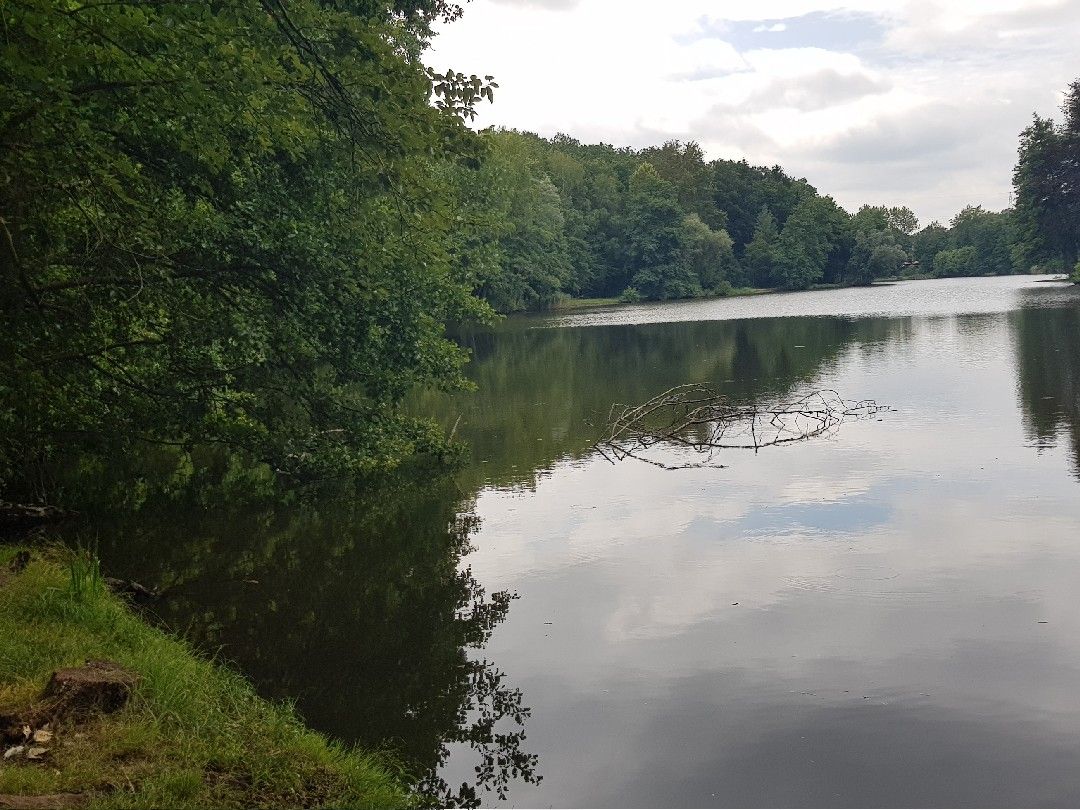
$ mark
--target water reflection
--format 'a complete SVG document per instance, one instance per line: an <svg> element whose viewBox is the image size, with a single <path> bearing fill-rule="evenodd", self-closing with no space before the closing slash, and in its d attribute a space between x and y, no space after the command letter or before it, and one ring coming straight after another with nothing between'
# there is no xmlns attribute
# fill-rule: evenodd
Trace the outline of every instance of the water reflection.
<svg viewBox="0 0 1080 810"><path fill-rule="evenodd" d="M477 382L477 392L451 397L432 393L418 398L413 407L439 416L471 446L472 463L460 479L469 492L484 487L532 487L559 460L587 458L602 432L613 402L640 403L670 388L690 382L707 383L736 402L753 402L778 395L814 378L852 344L866 347L904 339L911 329L910 319L763 318L752 321L722 321L560 329L536 328L533 319L510 320L500 330L463 334L462 341L474 354L468 373Z"/></svg>
<svg viewBox="0 0 1080 810"><path fill-rule="evenodd" d="M1032 297L1016 293L1026 279L987 283L1011 291L1008 305L971 312L955 294L956 311L861 319L815 318L575 328L572 334L509 334L522 353L501 359L497 343L476 361L475 374L494 388L485 410L463 416L478 432L502 395L512 412L496 416L543 472L521 488L495 442L485 449L488 472L476 505L484 520L469 558L478 577L491 587L515 586L523 598L487 647L531 696L530 743L544 762L545 782L516 792L516 803L559 806L1071 805L1080 799L1080 717L1074 695L1080 671L1080 629L1072 606L1079 557L1080 505L1065 457L1053 447L1035 455L1023 430L1046 393L1076 403L1072 365L1038 360L1063 342L1071 293L1042 285ZM794 388L829 387L896 406L884 419L848 425L832 439L732 457L730 469L665 471L642 465L608 465L588 454L588 416L613 401L638 401L687 379L727 385L731 395L752 401ZM503 385L558 392L550 409L559 432ZM1058 408L1048 430L1076 424ZM608 366L588 360L599 343ZM965 282L976 298L987 295L980 282ZM460 772L451 756L447 779Z"/></svg>
<svg viewBox="0 0 1080 810"><path fill-rule="evenodd" d="M291 493L288 503L271 488L222 496L230 485L210 469L221 461L212 456L196 458L196 470L179 456L163 453L155 459L140 459L141 477L128 468L120 480L144 482L135 514L99 513L90 521L101 540L101 554L111 572L168 589L157 610L168 625L182 630L202 650L220 650L269 697L294 700L307 722L341 740L391 750L419 780L420 789L439 805L476 805L478 791L505 798L514 782L538 783L537 760L525 747L525 725L530 713L522 694L482 652L493 630L507 615L513 596L508 590L489 594L462 562L478 520L452 479L413 471L364 492L346 486L332 492ZM455 744L471 750L475 773L465 784L449 785L438 773Z"/></svg>
<svg viewBox="0 0 1080 810"><path fill-rule="evenodd" d="M907 288L912 295L886 317L764 317L782 295L737 304L758 309L753 320L539 328L550 321L515 320L492 332L466 333L478 392L461 397L420 396L413 406L437 414L472 445L472 464L452 481L417 470L377 489L282 495L256 473L211 455L187 465L166 452L137 460L140 469L85 468L83 499L117 506L90 519L112 573L172 588L160 611L165 621L238 664L268 695L295 699L309 723L346 741L392 745L438 802L571 806L1066 804L1080 802L1080 717L1074 691L1080 672L1080 621L1074 608L1080 516L1074 476L1080 469L1080 324L1075 291L1020 279L990 279L842 292L851 312L877 311ZM848 424L836 437L725 459L730 469L666 471L643 465L608 465L590 449L612 402L638 402L687 381L712 384L738 402L769 401L794 389L833 387L847 397L872 397L897 409L882 418ZM1070 462L1056 441L1068 435Z"/></svg>
<svg viewBox="0 0 1080 810"><path fill-rule="evenodd" d="M1071 444L1074 470L1080 478L1080 308L1074 306L1045 310L1021 310L1013 314L1019 375L1019 394L1032 444L1041 448L1055 445L1061 435Z"/></svg>

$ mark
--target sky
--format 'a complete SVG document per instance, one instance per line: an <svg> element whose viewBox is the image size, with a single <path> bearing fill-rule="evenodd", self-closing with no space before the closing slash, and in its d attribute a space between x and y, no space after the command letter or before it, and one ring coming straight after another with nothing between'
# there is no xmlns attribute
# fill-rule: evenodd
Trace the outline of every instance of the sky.
<svg viewBox="0 0 1080 810"><path fill-rule="evenodd" d="M493 75L499 85L493 106L483 102L475 127L506 126L550 136L562 131L583 141L642 147L673 139L698 141L708 158L744 159L756 165L781 165L789 174L805 178L853 212L864 203L910 206L924 225L935 218L945 224L964 205L977 204L994 211L1007 208L1019 134L1035 114L1056 116L1068 83L1080 76L1080 0L761 0L754 2L723 0L471 0L461 20L441 26L425 61L434 69Z"/></svg>

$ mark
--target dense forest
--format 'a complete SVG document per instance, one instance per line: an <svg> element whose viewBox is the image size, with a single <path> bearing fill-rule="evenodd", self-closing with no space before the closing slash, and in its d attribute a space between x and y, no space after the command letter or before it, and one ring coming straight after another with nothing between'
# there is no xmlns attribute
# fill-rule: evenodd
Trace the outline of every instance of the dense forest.
<svg viewBox="0 0 1080 810"><path fill-rule="evenodd" d="M0 496L48 500L42 470L59 452L115 454L134 444L224 445L296 478L391 469L417 452L443 456L452 450L433 421L414 418L400 406L410 390L465 388L466 349L448 337L447 325L490 320L498 312L544 309L567 297L682 298L726 293L738 287L805 289L818 284L867 284L878 278L991 274L1073 267L1080 242L1080 83L1069 88L1063 123L1037 118L1023 134L1015 177L1016 209L997 213L966 207L948 224L922 227L907 207L864 206L852 215L804 180L742 161L706 160L698 144L674 141L640 151L504 130L476 132L468 124L498 86L490 78L429 70L422 61L435 22L455 20L462 9L443 0L247 0L226 4L137 0L95 3L20 0L5 3L0 88Z"/></svg>
<svg viewBox="0 0 1080 810"><path fill-rule="evenodd" d="M1037 265L1056 270L1067 266L1076 242L1038 241L1033 225L1023 229L1014 211L990 212L978 206L965 207L946 226L934 221L921 229L914 213L906 207L864 205L852 215L805 180L791 177L780 167L755 167L745 161L707 160L698 144L674 141L642 150L583 144L564 134L547 140L533 134L504 130L482 133L488 149L481 186L498 240L498 258L479 291L500 312L548 308L564 297L621 297L625 300L658 300L726 294L739 287L797 290L823 284L866 285L880 278L997 275L1028 271ZM1031 210L1041 210L1028 187L1017 185L1021 198ZM1039 131L1055 131L1051 122L1038 122ZM1049 222L1071 221L1048 213Z"/></svg>

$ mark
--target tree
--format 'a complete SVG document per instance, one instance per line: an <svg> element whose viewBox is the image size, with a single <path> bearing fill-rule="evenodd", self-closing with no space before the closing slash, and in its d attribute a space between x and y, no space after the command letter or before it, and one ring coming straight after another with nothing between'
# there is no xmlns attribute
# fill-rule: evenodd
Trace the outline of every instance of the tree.
<svg viewBox="0 0 1080 810"><path fill-rule="evenodd" d="M910 236L914 234L918 228L918 219L912 210L904 205L897 207L890 207L885 212L885 220L889 228L897 232L906 236Z"/></svg>
<svg viewBox="0 0 1080 810"><path fill-rule="evenodd" d="M725 215L718 210L712 200L711 174L704 160L704 154L699 144L694 141L683 143L677 140L669 140L659 147L650 147L640 151L640 157L655 168L659 176L672 185L681 208L686 212L696 214L712 228L722 228L725 224Z"/></svg>
<svg viewBox="0 0 1080 810"><path fill-rule="evenodd" d="M1017 164L1012 177L1016 199L1017 257L1022 265L1033 266L1042 263L1054 264L1061 269L1071 267L1080 257L1080 79L1070 85L1063 107L1064 121L1061 125L1034 115L1032 124L1021 133Z"/></svg>
<svg viewBox="0 0 1080 810"><path fill-rule="evenodd" d="M999 275L1014 273L1016 268L1012 249L1013 237L1013 217L1011 212L987 212L980 206L966 206L951 220L950 241L956 248L969 246L975 249L977 273Z"/></svg>
<svg viewBox="0 0 1080 810"><path fill-rule="evenodd" d="M780 285L789 289L806 289L824 278L830 255L843 248L843 240L849 228L848 216L831 198L814 196L804 199L794 210L785 224L779 240L776 263L776 278Z"/></svg>
<svg viewBox="0 0 1080 810"><path fill-rule="evenodd" d="M890 227L889 210L886 206L872 206L864 203L852 217L852 224L856 231L868 231L872 230L883 231L888 231Z"/></svg>
<svg viewBox="0 0 1080 810"><path fill-rule="evenodd" d="M870 229L857 231L855 239L855 243L847 269L847 279L849 283L857 285L870 285L874 279L897 275L906 257L904 250L896 244L895 238L890 231Z"/></svg>
<svg viewBox="0 0 1080 810"><path fill-rule="evenodd" d="M681 245L679 263L688 269L696 279L701 290L712 293L726 290L731 284L732 276L736 269L732 240L724 230L713 231L695 214L691 214L684 218L680 240Z"/></svg>
<svg viewBox="0 0 1080 810"><path fill-rule="evenodd" d="M683 223L684 215L678 204L671 184L662 179L650 163L641 163L630 178L626 220L628 255L632 275L629 284L647 298L658 299L692 297L701 294L700 283L691 268L681 262Z"/></svg>
<svg viewBox="0 0 1080 810"><path fill-rule="evenodd" d="M934 261L934 274L939 277L973 276L978 274L977 251L973 246L965 246L959 248L944 250L936 255Z"/></svg>
<svg viewBox="0 0 1080 810"><path fill-rule="evenodd" d="M517 133L501 132L488 136L492 147L484 169L485 183L489 189L499 247L499 267L483 282L480 293L499 312L545 309L550 306L562 292L570 273L562 200L558 190L547 175L543 173L530 141Z"/></svg>
<svg viewBox="0 0 1080 810"><path fill-rule="evenodd" d="M228 444L290 473L361 471L392 466L414 451L444 447L433 425L405 416L398 403L414 385L463 386L465 353L444 337L444 322L485 316L450 248L452 193L443 166L478 162L476 139L462 121L493 86L479 78L429 73L418 58L436 17L455 14L450 4L421 2L333 4L319 2L155 3L137 0L85 4L29 0L4 7L5 48L0 58L0 363L0 483L58 449L124 448L134 441Z"/></svg>
<svg viewBox="0 0 1080 810"><path fill-rule="evenodd" d="M925 273L932 273L934 269L934 258L939 252L948 248L949 244L949 231L935 220L914 235L913 239L912 252L920 272Z"/></svg>
<svg viewBox="0 0 1080 810"><path fill-rule="evenodd" d="M764 287L773 286L776 280L776 271L779 258L779 233L775 219L769 209L763 208L759 213L751 241L745 248L744 263L752 284Z"/></svg>

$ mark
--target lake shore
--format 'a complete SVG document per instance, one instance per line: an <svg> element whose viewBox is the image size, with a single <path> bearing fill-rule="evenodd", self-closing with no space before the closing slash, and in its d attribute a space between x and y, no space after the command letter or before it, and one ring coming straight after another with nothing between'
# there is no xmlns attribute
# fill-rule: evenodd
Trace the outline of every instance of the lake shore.
<svg viewBox="0 0 1080 810"><path fill-rule="evenodd" d="M669 299L669 301L681 300L692 301L699 301L796 292L819 291L828 291L857 286L843 283L823 283L812 285L804 290L791 290L780 288L736 287L724 294L706 295L699 298L677 299ZM567 298L556 302L547 312L557 314L634 303L658 303L654 301L629 302L618 297L597 297L593 298ZM898 283L904 281L917 281L934 280L938 277L926 275L907 277L892 277L876 279L870 286L878 286ZM1059 279L1047 279L1047 281L1068 281L1067 277Z"/></svg>
<svg viewBox="0 0 1080 810"><path fill-rule="evenodd" d="M153 627L105 585L93 558L57 547L32 549L6 544L0 548L0 729L5 757L0 773L0 807L36 806L114 808L157 807L406 807L418 804L389 758L340 746L306 727L291 707L262 700L240 675L197 654L189 645ZM110 714L78 707L58 708L52 674L64 668L84 668L87 661L115 663L126 681L124 706Z"/></svg>
<svg viewBox="0 0 1080 810"><path fill-rule="evenodd" d="M595 298L566 298L556 302L551 308L550 312L556 313L604 307L630 303L618 297L597 297ZM783 291L778 289L768 288L738 287L740 288L733 288L724 295L707 295L697 299L684 299L688 300L706 300L716 298L727 298L771 294Z"/></svg>

